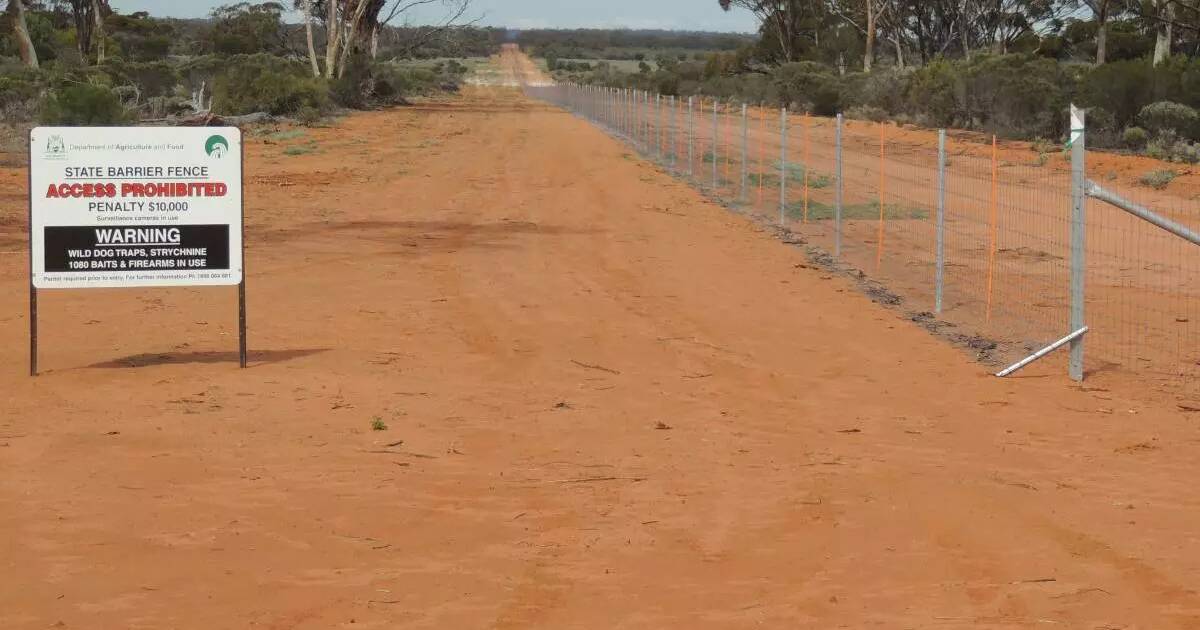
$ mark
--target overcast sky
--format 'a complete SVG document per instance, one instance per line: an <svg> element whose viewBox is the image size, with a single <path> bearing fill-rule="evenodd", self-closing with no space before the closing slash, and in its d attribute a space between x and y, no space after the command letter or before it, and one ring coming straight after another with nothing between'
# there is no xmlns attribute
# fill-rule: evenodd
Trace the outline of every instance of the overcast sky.
<svg viewBox="0 0 1200 630"><path fill-rule="evenodd" d="M521 28L609 28L626 27L631 28L749 32L757 29L752 15L743 11L724 13L716 0L475 0L474 16L483 16L483 24ZM119 12L147 11L156 16L187 17L204 17L215 6L233 3L237 0L111 0L110 5ZM436 21L443 13L437 8L414 10L410 21L414 23Z"/></svg>

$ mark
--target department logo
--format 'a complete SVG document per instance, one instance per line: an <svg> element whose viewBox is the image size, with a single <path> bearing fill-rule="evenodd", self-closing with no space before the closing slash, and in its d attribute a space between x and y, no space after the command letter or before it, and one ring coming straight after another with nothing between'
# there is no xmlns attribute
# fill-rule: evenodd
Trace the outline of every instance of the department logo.
<svg viewBox="0 0 1200 630"><path fill-rule="evenodd" d="M206 153L211 157L220 159L226 155L229 151L229 142L222 136L218 135L214 135L207 140L205 147Z"/></svg>
<svg viewBox="0 0 1200 630"><path fill-rule="evenodd" d="M67 152L64 140L61 135L51 135L47 141L45 151L45 158L52 160L63 160L67 158Z"/></svg>

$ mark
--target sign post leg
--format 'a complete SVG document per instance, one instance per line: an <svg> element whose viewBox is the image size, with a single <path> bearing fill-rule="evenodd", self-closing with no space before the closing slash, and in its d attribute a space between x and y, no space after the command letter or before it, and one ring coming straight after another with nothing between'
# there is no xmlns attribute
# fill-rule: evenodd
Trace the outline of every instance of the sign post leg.
<svg viewBox="0 0 1200 630"><path fill-rule="evenodd" d="M30 376L38 376L38 307L37 300L38 296L36 287L31 283L30 286L29 305L30 311L30 323L29 327L30 335Z"/></svg>
<svg viewBox="0 0 1200 630"><path fill-rule="evenodd" d="M245 280L243 276L243 280L238 284L239 304L239 362L242 369L246 368L248 359L247 344L246 309L246 297Z"/></svg>

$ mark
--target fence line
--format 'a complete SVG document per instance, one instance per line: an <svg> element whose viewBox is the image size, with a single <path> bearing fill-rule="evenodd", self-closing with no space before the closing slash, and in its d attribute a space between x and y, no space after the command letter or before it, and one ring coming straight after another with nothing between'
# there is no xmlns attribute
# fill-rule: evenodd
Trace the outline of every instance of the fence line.
<svg viewBox="0 0 1200 630"><path fill-rule="evenodd" d="M903 299L907 311L936 313L939 328L959 331L963 340L998 362L1021 358L1087 325L1085 366L1083 337L1072 340L1070 358L1064 359L1073 378L1096 372L1125 371L1200 394L1200 247L1175 234L1192 234L1200 223L1200 202L1148 189L1122 189L1105 173L1087 173L1081 114L1073 125L1071 146L1060 155L974 140L968 133L940 130L937 134L885 124L799 114L702 96L679 99L639 91L572 85L526 86L527 93L583 115L673 173L742 210L778 222L848 266L865 270L886 288L884 299ZM1166 215L1156 219L1128 208ZM1128 200L1124 206L1109 204L1113 199Z"/></svg>

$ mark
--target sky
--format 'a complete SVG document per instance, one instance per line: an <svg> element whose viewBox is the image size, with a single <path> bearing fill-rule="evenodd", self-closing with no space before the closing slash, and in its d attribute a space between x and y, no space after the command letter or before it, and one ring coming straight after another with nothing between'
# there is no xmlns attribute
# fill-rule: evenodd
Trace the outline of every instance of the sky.
<svg viewBox="0 0 1200 630"><path fill-rule="evenodd" d="M617 28L753 32L758 27L752 15L742 9L727 13L721 10L717 0L474 0L473 16L482 17L481 24L519 28ZM122 13L145 11L157 16L184 17L205 17L214 6L233 3L237 0L109 0L113 9ZM444 14L438 7L413 10L412 23L427 23L436 20Z"/></svg>

